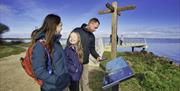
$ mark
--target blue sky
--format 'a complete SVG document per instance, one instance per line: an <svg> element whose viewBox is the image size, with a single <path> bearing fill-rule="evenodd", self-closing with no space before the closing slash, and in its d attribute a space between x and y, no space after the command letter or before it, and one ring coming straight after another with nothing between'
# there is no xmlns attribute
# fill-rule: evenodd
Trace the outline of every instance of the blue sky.
<svg viewBox="0 0 180 91"><path fill-rule="evenodd" d="M111 14L98 15L98 11L106 9L105 5L107 2L111 3L114 1L118 1L118 6L123 7L129 5L135 5L137 8L134 10L121 12L121 16L118 19L118 35L122 34L126 37L134 37L163 38L180 38L180 0L0 0L0 22L9 26L10 27L10 31L4 34L3 37L30 37L30 34L35 27L40 27L42 23L45 16L50 13L54 13L62 17L63 27L62 33L63 37L67 37L70 31L72 31L75 27L79 27L82 23L86 23L91 17L96 17L100 20L101 24L99 28L95 33L95 35L100 36L107 36L108 38L111 31L111 19L112 17Z"/></svg>

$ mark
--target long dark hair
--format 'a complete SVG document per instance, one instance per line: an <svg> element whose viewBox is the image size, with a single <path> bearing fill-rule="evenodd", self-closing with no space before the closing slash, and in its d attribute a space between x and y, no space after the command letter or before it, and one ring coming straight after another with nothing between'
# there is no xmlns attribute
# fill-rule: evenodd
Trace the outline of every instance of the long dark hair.
<svg viewBox="0 0 180 91"><path fill-rule="evenodd" d="M48 14L45 18L43 23L41 27L39 28L40 32L44 32L45 34L45 39L50 51L50 53L51 53L53 49L54 37L56 33L56 31L57 25L61 23L61 19L58 15L52 14Z"/></svg>
<svg viewBox="0 0 180 91"><path fill-rule="evenodd" d="M36 41L36 38L40 30L38 29L37 29L33 30L33 32L31 34L31 41L30 46L32 46L33 47Z"/></svg>

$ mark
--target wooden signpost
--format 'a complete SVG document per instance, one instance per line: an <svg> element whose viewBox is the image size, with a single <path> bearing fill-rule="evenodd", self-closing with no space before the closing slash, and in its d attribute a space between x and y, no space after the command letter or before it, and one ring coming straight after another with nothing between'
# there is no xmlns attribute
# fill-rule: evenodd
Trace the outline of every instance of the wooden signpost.
<svg viewBox="0 0 180 91"><path fill-rule="evenodd" d="M116 58L117 48L117 42L116 40L117 36L116 38L117 34L117 26L118 14L120 17L121 11L132 10L136 8L136 7L131 5L131 6L122 7L118 7L118 3L117 2L113 2L112 5L108 3L107 2L106 6L108 9L107 10L103 10L98 12L100 14L105 14L112 13L112 36L111 51L111 59L112 59ZM114 85L113 91L118 91L118 85L116 85L115 87Z"/></svg>
<svg viewBox="0 0 180 91"><path fill-rule="evenodd" d="M111 51L111 59L112 59L116 58L117 46L116 47L117 42L116 44L116 40L117 36L116 38L117 32L117 17L118 19L117 15L119 15L120 17L121 11L131 10L135 9L135 6L130 5L132 6L120 7L117 6L117 2L113 2L112 5L108 3L107 2L106 6L108 9L107 10L103 10L98 12L100 14L105 14L112 13L112 36Z"/></svg>

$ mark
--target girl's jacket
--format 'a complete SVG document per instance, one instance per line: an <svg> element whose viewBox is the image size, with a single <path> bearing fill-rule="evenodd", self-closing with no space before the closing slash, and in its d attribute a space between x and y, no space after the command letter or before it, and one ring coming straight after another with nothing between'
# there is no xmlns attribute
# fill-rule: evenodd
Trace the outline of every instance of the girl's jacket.
<svg viewBox="0 0 180 91"><path fill-rule="evenodd" d="M76 52L75 48L74 48L71 46L66 46L65 51L64 49L65 53L65 58L67 63L67 67L70 75L71 76L71 80L76 81L80 80L82 73L83 68L81 63L79 61L78 54Z"/></svg>

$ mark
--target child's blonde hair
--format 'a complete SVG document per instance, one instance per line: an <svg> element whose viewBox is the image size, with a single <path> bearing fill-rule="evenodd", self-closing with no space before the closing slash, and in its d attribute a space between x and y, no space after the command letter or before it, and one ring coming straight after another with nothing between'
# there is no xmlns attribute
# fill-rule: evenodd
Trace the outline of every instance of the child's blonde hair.
<svg viewBox="0 0 180 91"><path fill-rule="evenodd" d="M77 35L78 39L78 41L75 47L76 48L76 52L78 55L80 63L83 64L83 54L84 56L83 51L83 47L82 47L80 34L77 32L71 32L69 35L67 42L67 46L70 46L69 39L70 39L70 35L73 33L75 33Z"/></svg>

